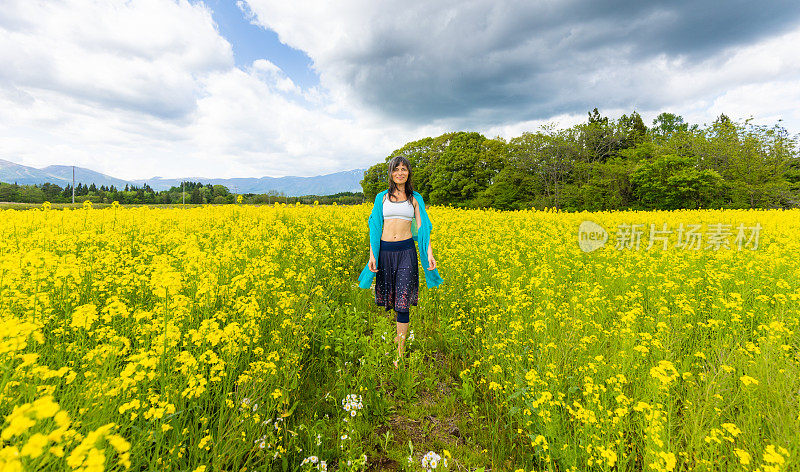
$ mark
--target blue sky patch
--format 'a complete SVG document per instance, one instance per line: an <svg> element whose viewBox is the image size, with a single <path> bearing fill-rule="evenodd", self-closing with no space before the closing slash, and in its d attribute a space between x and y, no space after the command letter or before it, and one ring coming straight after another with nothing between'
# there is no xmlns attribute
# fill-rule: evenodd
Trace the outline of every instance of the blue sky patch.
<svg viewBox="0 0 800 472"><path fill-rule="evenodd" d="M212 11L212 16L218 27L220 34L230 42L233 48L235 64L241 69L245 69L258 59L266 59L278 66L292 81L304 90L319 84L319 77L312 68L313 63L309 56L302 51L290 47L280 42L277 34L273 31L251 23L244 12L237 6L235 0L208 0L204 2Z"/></svg>

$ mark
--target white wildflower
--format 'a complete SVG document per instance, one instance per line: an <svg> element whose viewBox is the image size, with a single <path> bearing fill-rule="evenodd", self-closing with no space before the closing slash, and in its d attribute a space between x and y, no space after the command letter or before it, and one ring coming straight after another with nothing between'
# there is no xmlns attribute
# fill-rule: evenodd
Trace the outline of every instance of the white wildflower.
<svg viewBox="0 0 800 472"><path fill-rule="evenodd" d="M421 460L422 466L426 471L431 471L437 468L438 464L442 457L433 451L429 451Z"/></svg>

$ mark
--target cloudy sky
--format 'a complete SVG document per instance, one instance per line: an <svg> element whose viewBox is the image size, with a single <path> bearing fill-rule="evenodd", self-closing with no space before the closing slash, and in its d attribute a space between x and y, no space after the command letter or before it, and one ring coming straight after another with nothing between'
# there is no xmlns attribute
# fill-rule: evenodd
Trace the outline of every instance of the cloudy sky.
<svg viewBox="0 0 800 472"><path fill-rule="evenodd" d="M649 125L660 111L671 111L694 123L708 123L721 113L766 124L782 123L792 134L800 131L800 1L786 0L761 2L735 1L460 0L386 2L371 0L308 1L236 0L4 0L0 17L0 158L35 167L58 164L83 166L121 178L184 177L309 176L371 166L410 140L457 130L473 130L508 139L552 121L563 128L586 120L587 111L595 107L612 119L636 109Z"/></svg>

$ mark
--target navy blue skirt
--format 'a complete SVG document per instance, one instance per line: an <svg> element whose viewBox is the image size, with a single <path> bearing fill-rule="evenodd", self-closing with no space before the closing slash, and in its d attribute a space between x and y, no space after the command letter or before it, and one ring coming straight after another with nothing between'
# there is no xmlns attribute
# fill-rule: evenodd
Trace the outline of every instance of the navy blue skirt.
<svg viewBox="0 0 800 472"><path fill-rule="evenodd" d="M418 302L419 284L418 257L413 238L400 241L380 241L380 248L375 287L375 297L377 306L385 306L387 311L393 308L398 312L408 312L410 306L417 306Z"/></svg>

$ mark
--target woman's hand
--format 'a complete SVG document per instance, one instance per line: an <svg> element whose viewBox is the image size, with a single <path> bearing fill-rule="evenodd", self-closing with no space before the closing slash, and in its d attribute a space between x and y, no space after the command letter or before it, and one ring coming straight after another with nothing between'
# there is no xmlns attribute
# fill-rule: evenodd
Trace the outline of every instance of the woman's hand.
<svg viewBox="0 0 800 472"><path fill-rule="evenodd" d="M433 255L429 253L428 256L428 260L429 266L428 270L433 270L435 269L437 264L435 259L434 259Z"/></svg>
<svg viewBox="0 0 800 472"><path fill-rule="evenodd" d="M371 270L373 272L377 272L377 265L376 260L373 255L371 255L369 261L368 266L370 271Z"/></svg>

